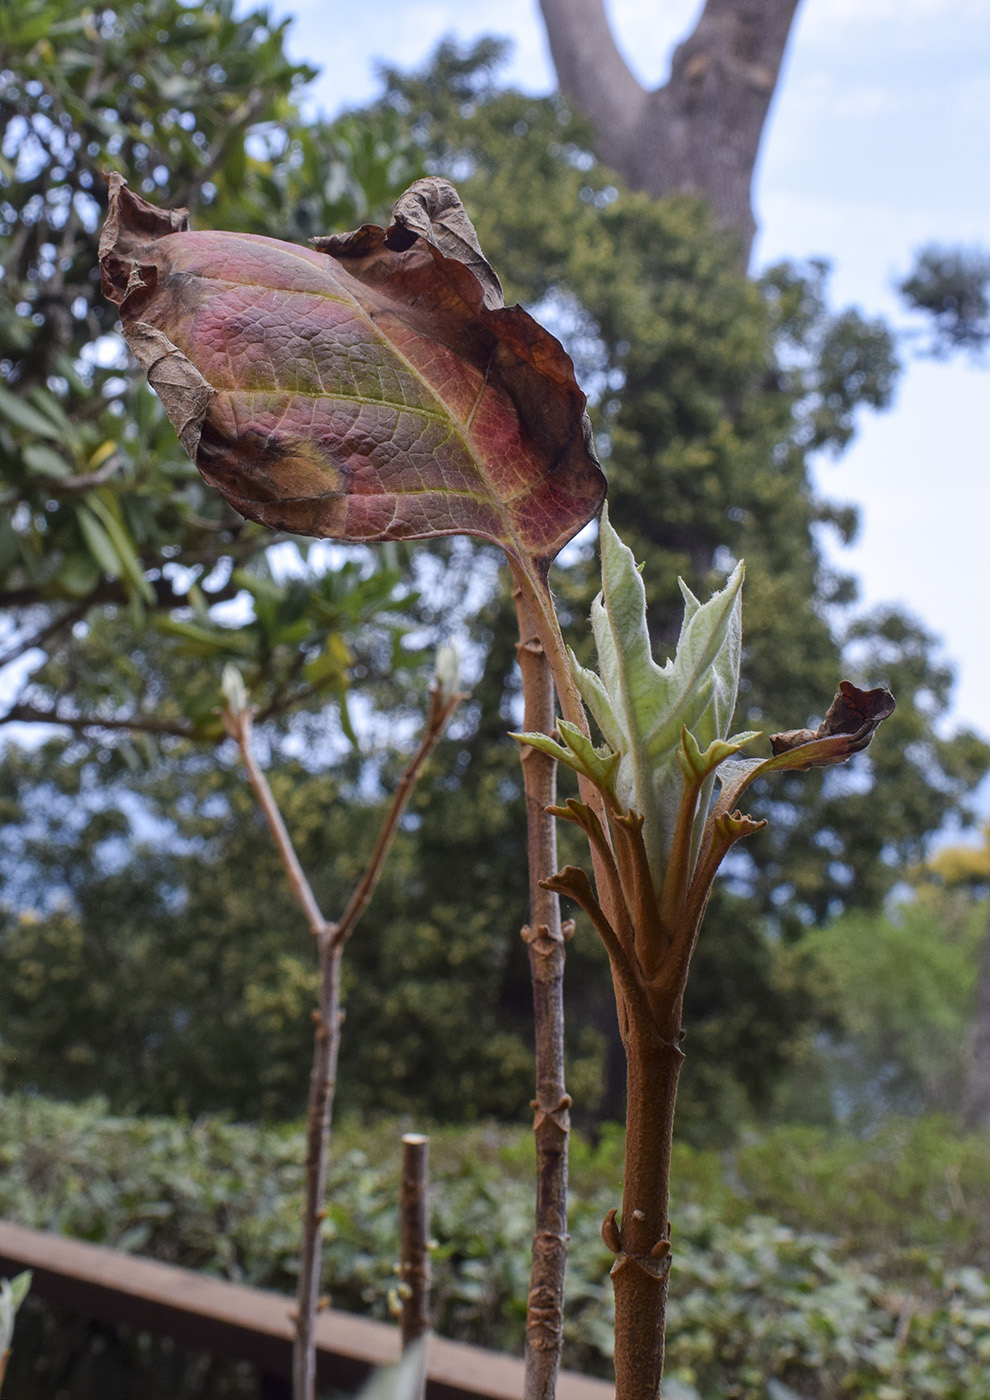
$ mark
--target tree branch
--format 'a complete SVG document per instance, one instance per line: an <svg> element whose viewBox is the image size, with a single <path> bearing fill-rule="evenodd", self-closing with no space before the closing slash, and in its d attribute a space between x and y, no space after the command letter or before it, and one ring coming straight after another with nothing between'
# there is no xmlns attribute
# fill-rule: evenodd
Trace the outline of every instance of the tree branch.
<svg viewBox="0 0 990 1400"><path fill-rule="evenodd" d="M422 768L439 740L458 705L466 697L462 694L445 695L438 685L431 693L431 706L423 738L400 779L368 865L335 929L334 941L341 944L349 938L360 916L371 897L378 882L394 834Z"/></svg>
<svg viewBox="0 0 990 1400"><path fill-rule="evenodd" d="M160 719L153 716L136 716L124 718L103 717L91 715L65 716L56 709L44 710L27 703L13 705L0 719L0 725L16 722L33 723L42 723L65 727L77 732L93 729L105 729L113 731L137 731L193 739L198 737L192 725Z"/></svg>
<svg viewBox="0 0 990 1400"><path fill-rule="evenodd" d="M623 155L628 142L644 117L648 95L626 64L615 43L604 9L603 0L539 0L553 61L561 90L593 123L599 134L601 159L621 172Z"/></svg>
<svg viewBox="0 0 990 1400"><path fill-rule="evenodd" d="M651 93L644 92L617 51L601 0L539 0L562 92L590 119L597 132L596 153L634 188L657 198L675 192L699 194L708 199L719 222L739 233L746 259L755 233L750 190L763 131L799 0L708 0L693 32L675 49L669 83Z"/></svg>
<svg viewBox="0 0 990 1400"><path fill-rule="evenodd" d="M235 713L227 705L222 712L224 727L237 744L250 784L271 831L272 837L296 898L302 909L311 933L317 939L331 931L333 927L322 915L309 882L303 870L265 774L258 764L253 745L253 718L250 708Z"/></svg>

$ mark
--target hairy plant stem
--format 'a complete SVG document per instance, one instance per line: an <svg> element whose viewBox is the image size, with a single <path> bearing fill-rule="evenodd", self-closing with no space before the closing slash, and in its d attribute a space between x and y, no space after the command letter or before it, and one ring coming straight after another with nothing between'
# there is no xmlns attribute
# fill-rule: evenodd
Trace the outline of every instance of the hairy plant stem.
<svg viewBox="0 0 990 1400"><path fill-rule="evenodd" d="M534 1003L536 1092L533 1102L537 1162L535 1219L525 1347L524 1400L554 1400L563 1344L563 1295L567 1256L567 1189L570 1098L565 1089L563 984L565 939L571 930L561 925L559 897L544 884L557 871L556 826L550 811L556 796L556 764L551 757L527 745L520 750L526 800L530 916L521 933L528 947ZM551 734L555 719L554 685L545 650L536 628L531 602L518 583L513 591L519 630L517 650L523 685L525 730Z"/></svg>
<svg viewBox="0 0 990 1400"><path fill-rule="evenodd" d="M583 704L571 671L570 663L548 584L542 572L528 560L524 563L510 557L509 562L514 584L527 609L528 622L541 642L557 694L563 716L587 735L589 730ZM599 797L597 805L602 805Z"/></svg>
<svg viewBox="0 0 990 1400"><path fill-rule="evenodd" d="M611 1272L615 1297L615 1371L617 1400L654 1400L660 1393L664 1356L664 1337L670 1254L669 1196L675 1098L683 1055L680 1049L679 1007L663 1035L655 1025L644 1025L636 1014L628 1018L623 1038L627 1057L627 1108L624 1179L618 1253Z"/></svg>
<svg viewBox="0 0 990 1400"><path fill-rule="evenodd" d="M401 777L384 820L372 855L338 923L324 919L253 747L252 711L224 708L224 726L237 743L252 788L267 821L291 885L316 943L320 968L320 990L317 1010L313 1014L315 1028L307 1126L306 1181L293 1356L293 1400L316 1400L315 1326L319 1303L322 1256L322 1225L325 1215L325 1187L341 1030L340 973L343 950L381 875L393 835L423 767L463 696L446 695L437 687L431 694L430 708L422 740Z"/></svg>

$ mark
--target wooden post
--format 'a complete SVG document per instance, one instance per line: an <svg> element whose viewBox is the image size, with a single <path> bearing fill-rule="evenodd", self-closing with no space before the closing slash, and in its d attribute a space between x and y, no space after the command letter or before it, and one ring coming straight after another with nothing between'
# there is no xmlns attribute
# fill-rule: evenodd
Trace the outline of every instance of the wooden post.
<svg viewBox="0 0 990 1400"><path fill-rule="evenodd" d="M430 1330L430 1279L428 1194L429 1172L429 1139L423 1135L410 1133L402 1137L402 1172L400 1194L400 1218L401 1249L400 1270L402 1306L401 1321L402 1346L404 1351Z"/></svg>

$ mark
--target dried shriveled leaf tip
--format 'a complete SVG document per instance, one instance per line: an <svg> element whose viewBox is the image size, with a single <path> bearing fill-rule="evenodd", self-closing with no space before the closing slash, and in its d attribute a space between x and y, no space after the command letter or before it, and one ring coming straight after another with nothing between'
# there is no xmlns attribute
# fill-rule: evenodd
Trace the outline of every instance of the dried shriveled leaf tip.
<svg viewBox="0 0 990 1400"><path fill-rule="evenodd" d="M803 729L783 732L770 736L771 748L775 757L796 751L808 749L806 766L829 766L867 748L880 723L894 712L895 702L890 691L882 687L864 691L843 680L824 720L817 730Z"/></svg>
<svg viewBox="0 0 990 1400"><path fill-rule="evenodd" d="M734 820L741 815L734 811L743 794L756 778L780 771L804 771L812 768L832 766L844 762L867 747L881 722L894 712L895 701L888 689L882 687L866 691L859 689L847 681L842 681L823 722L816 730L800 729L771 735L772 758L766 759L728 760L720 765L717 774L722 790L711 817L712 822L722 821L728 816Z"/></svg>
<svg viewBox="0 0 990 1400"><path fill-rule="evenodd" d="M559 343L520 307L504 308L500 287L453 186L442 180L419 181L398 201L389 231L368 224L353 233L317 240L315 250L246 234L190 231L184 211L160 211L135 194L114 173L100 251L104 293L119 306L124 333L201 473L242 514L265 525L302 534L366 542L468 533L493 541L515 558L544 568L569 539L599 511L605 488L571 361Z"/></svg>

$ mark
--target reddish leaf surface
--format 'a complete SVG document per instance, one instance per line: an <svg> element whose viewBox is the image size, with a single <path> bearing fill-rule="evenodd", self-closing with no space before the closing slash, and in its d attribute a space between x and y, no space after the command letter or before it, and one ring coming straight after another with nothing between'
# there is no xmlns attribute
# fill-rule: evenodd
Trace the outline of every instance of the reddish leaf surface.
<svg viewBox="0 0 990 1400"><path fill-rule="evenodd" d="M585 402L563 347L522 309L502 307L499 287L453 188L442 181L420 181L400 200L389 232L369 224L351 235L321 240L319 251L245 234L190 231L184 211L161 211L131 192L120 176L112 175L109 216L100 242L104 292L119 305L124 333L200 471L240 513L269 526L309 535L368 542L469 532L498 543L514 558L546 568L559 550L599 509L606 487L586 429Z"/></svg>

